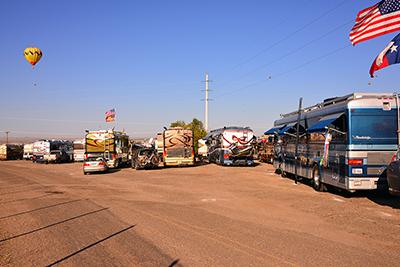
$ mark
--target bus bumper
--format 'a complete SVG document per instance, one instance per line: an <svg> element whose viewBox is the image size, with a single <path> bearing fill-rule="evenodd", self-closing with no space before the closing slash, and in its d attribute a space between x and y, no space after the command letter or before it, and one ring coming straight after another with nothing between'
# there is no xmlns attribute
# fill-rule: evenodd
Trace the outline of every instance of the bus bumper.
<svg viewBox="0 0 400 267"><path fill-rule="evenodd" d="M379 177L348 177L347 182L348 180L347 189L350 190L371 190L378 189L378 183Z"/></svg>
<svg viewBox="0 0 400 267"><path fill-rule="evenodd" d="M165 166L189 166L194 165L194 158L184 159L173 158L167 159L168 158L164 159Z"/></svg>
<svg viewBox="0 0 400 267"><path fill-rule="evenodd" d="M254 165L254 160L252 159L224 159L223 164L223 165L230 166L250 166Z"/></svg>

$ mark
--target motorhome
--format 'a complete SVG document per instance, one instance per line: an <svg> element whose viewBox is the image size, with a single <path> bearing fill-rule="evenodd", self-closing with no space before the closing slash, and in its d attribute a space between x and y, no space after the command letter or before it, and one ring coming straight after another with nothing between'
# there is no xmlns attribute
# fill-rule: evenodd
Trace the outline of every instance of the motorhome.
<svg viewBox="0 0 400 267"><path fill-rule="evenodd" d="M247 127L225 127L211 131L205 138L208 149L208 158L210 162L212 162L223 165L254 165L255 147L256 139L252 130Z"/></svg>
<svg viewBox="0 0 400 267"><path fill-rule="evenodd" d="M24 144L23 151L23 159L28 160L32 160L33 156L33 143L29 143L31 144Z"/></svg>
<svg viewBox="0 0 400 267"><path fill-rule="evenodd" d="M80 140L75 140L73 143L73 151L74 161L77 162L83 162L85 157L85 139L78 139Z"/></svg>
<svg viewBox="0 0 400 267"><path fill-rule="evenodd" d="M398 96L388 93L355 93L341 97L337 97L325 100L323 102L307 108L284 115L274 123L274 127L267 132L275 132L276 137L274 166L284 174L293 174L299 177L310 179L315 189L319 191L324 191L328 185L347 190L351 192L358 190L369 190L376 189L381 186L386 188L386 168L395 154L398 146Z"/></svg>
<svg viewBox="0 0 400 267"><path fill-rule="evenodd" d="M32 151L33 149L33 161L40 163L48 163L55 162L53 163L71 162L73 159L73 147L72 142L64 140L39 140L35 142L34 141Z"/></svg>
<svg viewBox="0 0 400 267"><path fill-rule="evenodd" d="M173 127L165 130L161 133L157 134L156 147L157 150L161 159L160 163L164 166L175 166L194 165L195 161L194 150L194 146L193 131L189 129L185 129L180 127Z"/></svg>
<svg viewBox="0 0 400 267"><path fill-rule="evenodd" d="M128 163L129 141L129 137L126 133L112 130L99 130L97 131L87 131L85 138L85 157L90 157L101 156L105 158L107 162L109 168L117 168Z"/></svg>
<svg viewBox="0 0 400 267"><path fill-rule="evenodd" d="M2 144L4 145L0 145L0 160L13 160L22 159L23 157L23 147L22 145L12 144Z"/></svg>

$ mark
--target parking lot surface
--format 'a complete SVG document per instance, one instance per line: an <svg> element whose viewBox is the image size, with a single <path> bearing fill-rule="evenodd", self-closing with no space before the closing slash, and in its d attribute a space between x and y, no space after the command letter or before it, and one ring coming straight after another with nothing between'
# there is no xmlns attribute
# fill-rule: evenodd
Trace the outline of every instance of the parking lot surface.
<svg viewBox="0 0 400 267"><path fill-rule="evenodd" d="M400 199L373 193L360 193L350 196L337 192L318 193L306 184L295 184L293 180L276 175L271 165L263 164L249 168L206 165L189 168L173 168L137 171L129 168L114 170L106 174L83 175L81 164L35 164L23 161L0 162L0 265L21 266L42 266L51 265L76 266L310 266L398 266L400 259Z"/></svg>

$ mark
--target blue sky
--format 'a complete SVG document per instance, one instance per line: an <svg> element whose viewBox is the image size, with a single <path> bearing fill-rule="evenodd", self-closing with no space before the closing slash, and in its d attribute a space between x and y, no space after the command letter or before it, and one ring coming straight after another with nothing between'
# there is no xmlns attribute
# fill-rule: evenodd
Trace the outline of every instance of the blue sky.
<svg viewBox="0 0 400 267"><path fill-rule="evenodd" d="M209 73L211 81L210 128L232 125L250 126L259 134L268 129L279 115L296 109L298 98L302 96L306 105L311 105L328 97L337 96L357 91L380 92L392 92L398 90L399 65L377 72L378 78L370 80L368 72L373 59L396 34L391 34L351 47L347 36L358 11L375 3L376 1L305 0L279 1L210 1L173 0L169 1L16 1L1 1L0 8L0 24L2 60L0 67L0 131L10 130L14 136L46 136L63 134L67 137L82 135L85 129L105 128L104 112L113 107L117 112L116 128L125 130L132 136L151 136L174 120L204 119L203 84L205 71ZM28 46L36 46L42 49L44 56L33 71L21 53Z"/></svg>

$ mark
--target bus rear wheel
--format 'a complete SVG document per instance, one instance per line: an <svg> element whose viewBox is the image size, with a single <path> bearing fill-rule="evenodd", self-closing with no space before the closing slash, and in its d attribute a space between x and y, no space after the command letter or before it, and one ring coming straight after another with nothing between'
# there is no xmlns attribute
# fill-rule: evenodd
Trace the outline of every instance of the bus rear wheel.
<svg viewBox="0 0 400 267"><path fill-rule="evenodd" d="M326 188L321 179L320 171L318 167L319 166L314 166L313 170L313 174L312 185L315 190L319 192L323 192L326 191Z"/></svg>

